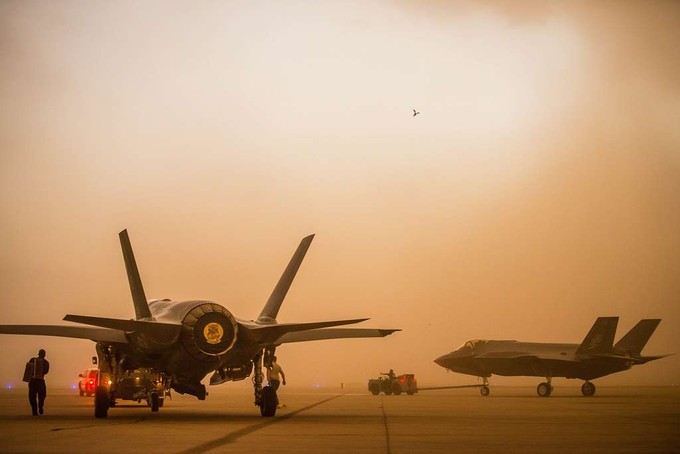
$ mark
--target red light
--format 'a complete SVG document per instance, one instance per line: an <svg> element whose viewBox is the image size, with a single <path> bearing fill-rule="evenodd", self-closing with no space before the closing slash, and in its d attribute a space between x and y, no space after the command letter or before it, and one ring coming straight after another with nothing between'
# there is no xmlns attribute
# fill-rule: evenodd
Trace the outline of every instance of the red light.
<svg viewBox="0 0 680 454"><path fill-rule="evenodd" d="M93 385L94 383L93 379L92 381L91 379L89 382L90 385Z"/></svg>

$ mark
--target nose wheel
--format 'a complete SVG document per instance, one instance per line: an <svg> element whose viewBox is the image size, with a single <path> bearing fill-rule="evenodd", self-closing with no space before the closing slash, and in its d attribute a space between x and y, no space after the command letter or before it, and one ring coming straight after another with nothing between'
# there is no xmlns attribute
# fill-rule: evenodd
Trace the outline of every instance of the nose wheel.
<svg viewBox="0 0 680 454"><path fill-rule="evenodd" d="M537 394L541 397L548 397L552 394L553 388L551 384L551 376L548 376L547 378L546 376L547 382L540 383L537 387Z"/></svg>
<svg viewBox="0 0 680 454"><path fill-rule="evenodd" d="M480 388L480 394L485 397L489 395L490 394L490 390L489 386L488 379L489 378L485 377L483 379L483 384Z"/></svg>

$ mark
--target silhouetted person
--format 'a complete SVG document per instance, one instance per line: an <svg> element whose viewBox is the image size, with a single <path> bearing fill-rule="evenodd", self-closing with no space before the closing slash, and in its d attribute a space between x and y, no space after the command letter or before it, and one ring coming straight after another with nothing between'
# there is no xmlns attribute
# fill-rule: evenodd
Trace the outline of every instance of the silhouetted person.
<svg viewBox="0 0 680 454"><path fill-rule="evenodd" d="M389 377L390 380L394 380L396 378L396 374L394 373L393 369L390 369L388 373L381 373L381 375L385 375Z"/></svg>
<svg viewBox="0 0 680 454"><path fill-rule="evenodd" d="M285 374L282 368L277 362L277 357L273 355L271 365L267 369L267 379L271 387L276 391L279 387L282 379L283 385L286 385Z"/></svg>
<svg viewBox="0 0 680 454"><path fill-rule="evenodd" d="M28 387L28 394L29 402L31 406L33 415L43 414L44 410L44 403L46 396L46 386L44 377L49 371L49 363L45 358L46 353L44 349L40 349L37 357L31 358L28 363L33 366L33 370Z"/></svg>

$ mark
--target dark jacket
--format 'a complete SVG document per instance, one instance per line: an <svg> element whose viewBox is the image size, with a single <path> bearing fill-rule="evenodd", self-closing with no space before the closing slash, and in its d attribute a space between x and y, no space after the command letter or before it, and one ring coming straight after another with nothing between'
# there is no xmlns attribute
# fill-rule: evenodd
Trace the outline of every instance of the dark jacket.
<svg viewBox="0 0 680 454"><path fill-rule="evenodd" d="M43 380L45 375L49 373L49 363L45 358L34 357L28 362L34 365L34 371L31 378L39 379Z"/></svg>

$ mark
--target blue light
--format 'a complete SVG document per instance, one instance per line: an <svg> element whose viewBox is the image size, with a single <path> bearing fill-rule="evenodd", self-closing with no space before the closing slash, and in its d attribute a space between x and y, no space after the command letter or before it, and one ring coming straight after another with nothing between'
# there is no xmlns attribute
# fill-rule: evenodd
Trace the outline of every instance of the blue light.
<svg viewBox="0 0 680 454"><path fill-rule="evenodd" d="M9 390L13 389L13 385L11 384L7 384L6 387L6 389L10 389Z"/></svg>
<svg viewBox="0 0 680 454"><path fill-rule="evenodd" d="M77 388L77 385L73 384L72 386L71 384L71 389L74 390Z"/></svg>

